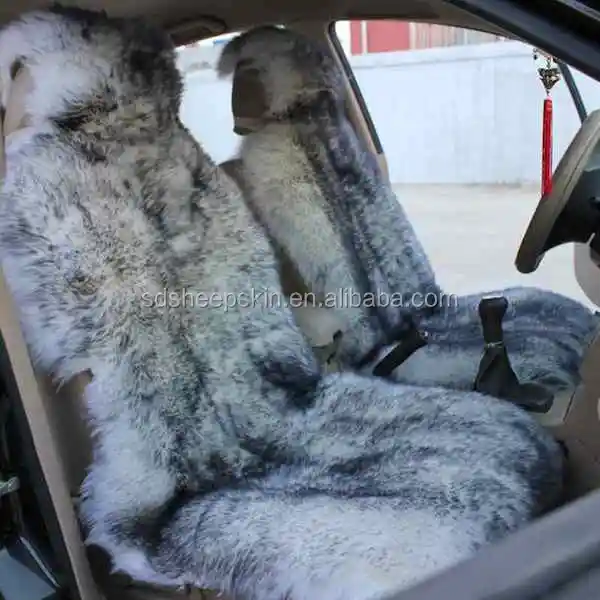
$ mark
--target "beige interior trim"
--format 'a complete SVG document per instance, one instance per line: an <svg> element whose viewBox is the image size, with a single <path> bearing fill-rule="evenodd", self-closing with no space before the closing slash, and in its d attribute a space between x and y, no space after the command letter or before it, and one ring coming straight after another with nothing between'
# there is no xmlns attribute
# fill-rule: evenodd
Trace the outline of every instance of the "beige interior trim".
<svg viewBox="0 0 600 600"><path fill-rule="evenodd" d="M383 18L445 22L452 25L498 31L498 28L467 12L456 7L444 0L405 0L394 2L387 0L371 0L367 3L363 0L288 0L284 2L267 2L261 0L170 0L79 0L66 3L94 9L103 8L112 16L136 16L143 15L168 29L177 28L192 21L206 18L219 20L225 24L229 31L236 31L256 25L268 23L283 23L295 20L319 20L324 23L334 20L354 18L358 19ZM51 3L47 0L21 0L17 2L0 2L0 24L22 13L35 8L46 7Z"/></svg>
<svg viewBox="0 0 600 600"><path fill-rule="evenodd" d="M566 487L567 491L567 501L575 499L600 487L600 427L598 411L600 395L600 372L598 368L600 361L600 333L592 342L587 350L580 368L580 372L582 381L574 393L567 412L562 423L554 425L551 429L557 438L565 442L569 451L569 456Z"/></svg>
<svg viewBox="0 0 600 600"><path fill-rule="evenodd" d="M227 31L226 23L219 19L208 17L203 17L186 21L175 26L169 27L167 30L176 46L181 46L193 43L199 40L221 35Z"/></svg>
<svg viewBox="0 0 600 600"><path fill-rule="evenodd" d="M73 570L74 576L83 600L100 600L87 559L79 528L79 524L73 508L64 466L60 460L46 405L53 400L35 375L24 340L21 333L14 304L3 275L0 270L0 327L32 437L35 449L56 514L59 526Z"/></svg>

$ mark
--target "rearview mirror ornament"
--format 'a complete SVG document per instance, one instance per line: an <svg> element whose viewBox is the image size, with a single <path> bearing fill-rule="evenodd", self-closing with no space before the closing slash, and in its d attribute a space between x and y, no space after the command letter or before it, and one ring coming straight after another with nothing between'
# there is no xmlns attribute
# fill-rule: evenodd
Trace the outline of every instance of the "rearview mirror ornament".
<svg viewBox="0 0 600 600"><path fill-rule="evenodd" d="M542 162L541 191L543 197L549 194L552 188L552 176L553 172L552 163L552 149L553 109L552 99L550 97L550 91L560 79L560 71L553 57L550 55L538 49L534 49L533 54L534 61L538 61L541 57L544 60L543 65L537 69L538 74L544 88L546 96L543 103L542 130Z"/></svg>

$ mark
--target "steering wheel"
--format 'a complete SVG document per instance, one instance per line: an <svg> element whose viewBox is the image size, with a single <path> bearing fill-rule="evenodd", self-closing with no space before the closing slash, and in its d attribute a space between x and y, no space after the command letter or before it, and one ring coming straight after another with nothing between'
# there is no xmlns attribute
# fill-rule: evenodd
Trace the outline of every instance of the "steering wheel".
<svg viewBox="0 0 600 600"><path fill-rule="evenodd" d="M596 110L587 117L560 161L553 176L551 193L541 198L525 233L518 251L515 264L520 273L531 273L537 269L546 252L565 243L577 242L587 244L600 253L600 201L600 110Z"/></svg>

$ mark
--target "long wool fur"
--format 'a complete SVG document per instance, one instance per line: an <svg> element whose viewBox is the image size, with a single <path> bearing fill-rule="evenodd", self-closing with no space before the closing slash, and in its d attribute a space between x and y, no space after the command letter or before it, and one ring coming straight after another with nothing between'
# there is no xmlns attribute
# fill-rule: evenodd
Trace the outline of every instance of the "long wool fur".
<svg viewBox="0 0 600 600"><path fill-rule="evenodd" d="M249 600L361 600L405 586L469 556L478 548L506 535L553 505L560 496L563 458L555 442L530 416L511 405L481 395L398 385L349 373L322 376L307 341L282 303L218 302L227 294L242 295L258 289L281 294L274 252L244 202L236 185L217 168L177 119L182 85L167 36L138 21L113 20L95 13L58 9L24 16L0 33L0 76L5 90L17 61L29 68L36 84L26 103L33 125L8 147L8 172L0 199L0 249L4 271L19 308L26 340L37 366L62 381L87 368L94 374L85 394L94 432L94 458L84 482L81 515L89 542L107 549L117 569L145 582L190 583ZM170 292L167 307L159 295Z"/></svg>
<svg viewBox="0 0 600 600"><path fill-rule="evenodd" d="M440 385L458 389L472 389L483 350L483 338L477 305L484 294L456 297L441 291L435 280L433 269L411 223L376 161L353 129L344 107L344 88L339 70L327 49L294 31L264 26L239 35L225 46L217 69L222 76L250 68L261 83L267 107L261 128L245 136L240 147L241 170L250 206L273 238L296 264L307 284L319 293L327 293L347 322L340 359L348 366L356 365L374 348L380 347L379 358L389 350L386 344L403 332L403 321L409 313L429 338L428 346L419 350L391 375L397 381L417 385ZM506 344L513 367L521 380L541 382L556 391L573 387L579 382L579 365L590 338L599 326L596 318L586 307L561 295L533 288L515 288L490 291L484 295L504 295L510 303L504 323Z"/></svg>

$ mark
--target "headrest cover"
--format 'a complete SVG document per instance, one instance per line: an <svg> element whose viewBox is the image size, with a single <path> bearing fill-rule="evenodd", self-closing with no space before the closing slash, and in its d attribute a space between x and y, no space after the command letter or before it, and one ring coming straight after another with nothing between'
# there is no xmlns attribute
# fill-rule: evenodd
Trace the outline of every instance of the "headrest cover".
<svg viewBox="0 0 600 600"><path fill-rule="evenodd" d="M234 132L239 135L246 135L260 129L263 124L263 118L268 109L265 90L261 81L260 72L256 69L247 67L239 64L234 73L232 89L232 110L234 122Z"/></svg>
<svg viewBox="0 0 600 600"><path fill-rule="evenodd" d="M289 121L291 113L299 109L320 106L325 97L330 105L334 105L343 110L345 95L345 87L342 73L326 45L293 30L272 26L262 26L247 31L229 41L223 49L217 65L217 71L220 77L233 76L232 105L236 133L247 133L274 121Z"/></svg>

